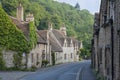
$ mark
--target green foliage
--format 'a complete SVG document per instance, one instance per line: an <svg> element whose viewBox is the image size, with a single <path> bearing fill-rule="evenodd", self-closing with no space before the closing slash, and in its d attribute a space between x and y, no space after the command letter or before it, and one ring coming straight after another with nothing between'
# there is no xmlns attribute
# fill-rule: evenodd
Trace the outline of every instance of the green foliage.
<svg viewBox="0 0 120 80"><path fill-rule="evenodd" d="M2 50L1 48L0 50L0 70L4 70L5 68L5 63L3 59Z"/></svg>
<svg viewBox="0 0 120 80"><path fill-rule="evenodd" d="M5 47L7 49L19 52L23 53L21 52L28 52L28 45L24 35L23 34L12 22L10 18L8 16L2 9L0 6L0 46Z"/></svg>
<svg viewBox="0 0 120 80"><path fill-rule="evenodd" d="M98 71L93 70L93 72L96 76L96 80L105 80L105 77L101 76Z"/></svg>
<svg viewBox="0 0 120 80"><path fill-rule="evenodd" d="M52 57L52 65L55 65L55 53L53 51L51 55Z"/></svg>
<svg viewBox="0 0 120 80"><path fill-rule="evenodd" d="M30 44L30 49L34 48L37 43L37 37L36 28L34 24L34 22L30 22L29 25L30 37L29 36L30 41L29 46Z"/></svg>
<svg viewBox="0 0 120 80"><path fill-rule="evenodd" d="M93 28L92 30L93 22L93 16L89 11L84 9L85 10L81 10L75 9L77 8L81 8L80 7L77 3L76 5L76 8L75 7L72 6L68 4L62 3L56 2L58 1L48 0L21 0L21 2L24 7L24 9L25 13L26 13L30 12L34 14L35 20L35 27L36 25L38 29L47 29L48 27L48 23L49 21L53 23L53 27L59 29L62 24L64 23L66 25L67 31L68 36L73 36L77 38L81 41L83 41L84 48L88 50L90 50L92 36ZM18 0L0 0L2 1L2 5L4 9L9 15L14 16L15 16L16 8L19 2ZM89 54L89 51L88 52Z"/></svg>
<svg viewBox="0 0 120 80"><path fill-rule="evenodd" d="M13 58L14 56L14 62L13 60L14 66L16 69L17 69L21 67L22 63L21 60L22 62L22 55L18 54L14 54Z"/></svg>
<svg viewBox="0 0 120 80"><path fill-rule="evenodd" d="M5 46L6 49L16 51L21 53L24 52L28 52L28 44L23 33L13 24L11 20L8 16L3 10L0 6L0 46L4 48Z"/></svg>
<svg viewBox="0 0 120 80"><path fill-rule="evenodd" d="M48 63L49 65L49 61L47 60L42 60L42 67L46 67L47 65Z"/></svg>
<svg viewBox="0 0 120 80"><path fill-rule="evenodd" d="M88 49L83 48L81 49L80 50L81 54L80 52L80 58L85 59L89 59L91 55Z"/></svg>

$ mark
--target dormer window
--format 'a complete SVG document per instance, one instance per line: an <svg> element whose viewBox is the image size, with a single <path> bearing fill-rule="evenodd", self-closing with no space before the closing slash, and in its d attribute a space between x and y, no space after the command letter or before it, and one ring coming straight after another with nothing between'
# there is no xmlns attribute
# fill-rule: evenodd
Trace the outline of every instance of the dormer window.
<svg viewBox="0 0 120 80"><path fill-rule="evenodd" d="M45 58L45 50L43 50L42 53L42 60L46 59Z"/></svg>

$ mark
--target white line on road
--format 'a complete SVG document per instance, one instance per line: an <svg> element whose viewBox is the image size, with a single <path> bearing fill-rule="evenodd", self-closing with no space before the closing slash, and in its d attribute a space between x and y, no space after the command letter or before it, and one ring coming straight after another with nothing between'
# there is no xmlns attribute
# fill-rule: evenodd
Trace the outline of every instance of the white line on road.
<svg viewBox="0 0 120 80"><path fill-rule="evenodd" d="M79 76L81 72L81 67L77 73L76 80L79 80Z"/></svg>

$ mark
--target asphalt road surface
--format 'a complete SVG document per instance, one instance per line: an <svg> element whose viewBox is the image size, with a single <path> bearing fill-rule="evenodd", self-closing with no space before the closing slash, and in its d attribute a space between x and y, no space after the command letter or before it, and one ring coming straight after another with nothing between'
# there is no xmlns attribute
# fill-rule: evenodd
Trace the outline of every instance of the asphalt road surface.
<svg viewBox="0 0 120 80"><path fill-rule="evenodd" d="M94 74L93 75L92 71L90 67L90 63L92 63L88 60L89 61L83 61L79 62L69 63L63 64L48 68L44 69L37 70L35 73L28 75L25 76L18 80L96 80Z"/></svg>

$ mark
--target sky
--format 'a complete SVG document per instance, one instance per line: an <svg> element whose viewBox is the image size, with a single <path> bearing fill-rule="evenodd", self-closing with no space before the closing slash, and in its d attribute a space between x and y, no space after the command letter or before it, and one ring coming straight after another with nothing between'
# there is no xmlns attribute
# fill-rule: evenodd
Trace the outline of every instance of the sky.
<svg viewBox="0 0 120 80"><path fill-rule="evenodd" d="M78 2L80 5L81 9L85 9L89 10L93 15L95 12L99 12L100 5L100 1L102 0L55 0L55 1L68 3L74 6L76 6L74 5Z"/></svg>

